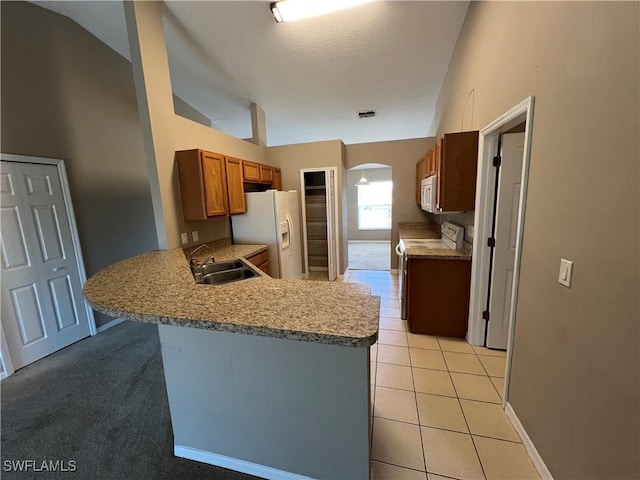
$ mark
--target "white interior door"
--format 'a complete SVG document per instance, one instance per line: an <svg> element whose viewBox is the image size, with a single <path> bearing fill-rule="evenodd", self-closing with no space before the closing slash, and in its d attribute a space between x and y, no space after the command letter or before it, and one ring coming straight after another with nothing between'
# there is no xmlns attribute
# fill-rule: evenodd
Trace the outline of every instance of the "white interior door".
<svg viewBox="0 0 640 480"><path fill-rule="evenodd" d="M327 194L326 195L328 247L328 281L335 281L337 277L338 267L337 251L336 244L337 233L336 229L337 223L337 219L335 214L336 196L336 187L335 170L329 169L325 172Z"/></svg>
<svg viewBox="0 0 640 480"><path fill-rule="evenodd" d="M515 133L501 135L501 163L498 182L499 182L496 205L495 245L493 260L493 268L489 306L490 318L488 325L486 346L490 348L501 349L507 349L509 322L509 315L511 307L517 234L517 229L524 148L524 133Z"/></svg>
<svg viewBox="0 0 640 480"><path fill-rule="evenodd" d="M89 322L82 295L80 275L61 183L57 167L53 165L7 162L2 160L0 173L1 211L2 296L2 324L13 367L17 369L81 339L90 335Z"/></svg>

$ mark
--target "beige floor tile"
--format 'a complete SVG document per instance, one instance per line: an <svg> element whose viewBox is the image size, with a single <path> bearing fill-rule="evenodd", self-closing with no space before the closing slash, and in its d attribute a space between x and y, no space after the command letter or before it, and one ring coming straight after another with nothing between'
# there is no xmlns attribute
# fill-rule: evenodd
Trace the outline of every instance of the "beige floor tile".
<svg viewBox="0 0 640 480"><path fill-rule="evenodd" d="M472 434L516 442L520 442L520 438L512 426L501 405L462 399L460 401L469 429Z"/></svg>
<svg viewBox="0 0 640 480"><path fill-rule="evenodd" d="M443 355L440 351L415 348L410 348L410 352L411 362L413 367L426 368L438 370L447 370Z"/></svg>
<svg viewBox="0 0 640 480"><path fill-rule="evenodd" d="M485 370L475 354L470 354L451 352L443 352L444 357L449 371L451 372L466 373L480 375L486 375Z"/></svg>
<svg viewBox="0 0 640 480"><path fill-rule="evenodd" d="M380 302L381 307L392 308L400 309L401 308L401 304L399 299L394 299L386 297L381 297L381 304Z"/></svg>
<svg viewBox="0 0 640 480"><path fill-rule="evenodd" d="M497 350L489 349L485 347L473 346L474 351L479 355L491 356L502 357L506 357L506 351L504 350Z"/></svg>
<svg viewBox="0 0 640 480"><path fill-rule="evenodd" d="M494 377L490 377L491 382L492 382L496 389L501 399L502 397L503 399L504 389L505 378Z"/></svg>
<svg viewBox="0 0 640 480"><path fill-rule="evenodd" d="M502 403L500 398L495 389L489 377L485 376L474 375L459 373L451 373L452 378L458 397L472 400L483 401L494 403Z"/></svg>
<svg viewBox="0 0 640 480"><path fill-rule="evenodd" d="M523 445L519 443L515 443L481 437L474 436L473 440L476 446L487 479L491 480L496 479L503 479L507 480L514 479L523 480L540 478Z"/></svg>
<svg viewBox="0 0 640 480"><path fill-rule="evenodd" d="M409 348L405 347L401 347L389 345L380 345L378 351L378 362L382 363L399 365L410 366Z"/></svg>
<svg viewBox="0 0 640 480"><path fill-rule="evenodd" d="M408 345L407 340L407 336L405 332L397 331L392 330L380 329L378 335L378 343L381 344L400 346L407 347Z"/></svg>
<svg viewBox="0 0 640 480"><path fill-rule="evenodd" d="M398 291L382 291L378 294L380 295L382 299L389 299L398 300L400 299L400 295Z"/></svg>
<svg viewBox="0 0 640 480"><path fill-rule="evenodd" d="M374 418L373 429L372 460L388 463L421 471L425 471L422 445L419 426L380 418Z"/></svg>
<svg viewBox="0 0 640 480"><path fill-rule="evenodd" d="M460 479L485 479L484 475L470 435L426 427L421 427L423 445L427 472Z"/></svg>
<svg viewBox="0 0 640 480"><path fill-rule="evenodd" d="M380 317L379 322L379 328L387 330L402 331L406 333L407 327L406 321L401 319L395 318Z"/></svg>
<svg viewBox="0 0 640 480"><path fill-rule="evenodd" d="M376 385L391 388L396 388L404 390L412 391L414 390L411 369L410 367L378 363L376 375Z"/></svg>
<svg viewBox="0 0 640 480"><path fill-rule="evenodd" d="M418 414L416 404L415 392L382 387L376 387L374 411L374 416L387 419L400 421L409 423L418 424Z"/></svg>
<svg viewBox="0 0 640 480"><path fill-rule="evenodd" d="M374 461L371 462L373 473L372 480L426 480L427 478L426 473L397 466Z"/></svg>
<svg viewBox="0 0 640 480"><path fill-rule="evenodd" d="M416 392L447 396L452 397L456 397L456 393L452 382L449 373L445 371L417 368L412 368L415 388Z"/></svg>
<svg viewBox="0 0 640 480"><path fill-rule="evenodd" d="M437 337L433 336L416 334L408 333L408 341L410 347L428 349L437 350L441 350L438 342Z"/></svg>
<svg viewBox="0 0 640 480"><path fill-rule="evenodd" d="M451 477L446 477L435 474L427 473L427 479L430 480L451 480Z"/></svg>
<svg viewBox="0 0 640 480"><path fill-rule="evenodd" d="M446 337L438 337L439 342L441 350L446 351L462 353L475 353L471 345L467 343L465 339L452 338Z"/></svg>
<svg viewBox="0 0 640 480"><path fill-rule="evenodd" d="M380 315L381 317L385 317L396 318L401 319L401 313L400 308L395 308L381 307L380 310Z"/></svg>
<svg viewBox="0 0 640 480"><path fill-rule="evenodd" d="M478 357L480 361L486 370L489 376L498 377L505 377L505 368L506 358L502 357L498 357L479 355Z"/></svg>
<svg viewBox="0 0 640 480"><path fill-rule="evenodd" d="M420 425L466 433L469 432L461 407L457 398L426 394L420 393L416 393L416 397L418 408Z"/></svg>

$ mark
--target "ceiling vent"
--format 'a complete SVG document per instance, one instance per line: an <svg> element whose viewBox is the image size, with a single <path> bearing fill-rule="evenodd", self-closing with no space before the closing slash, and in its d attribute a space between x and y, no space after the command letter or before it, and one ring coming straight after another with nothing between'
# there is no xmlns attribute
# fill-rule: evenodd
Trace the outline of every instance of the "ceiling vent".
<svg viewBox="0 0 640 480"><path fill-rule="evenodd" d="M358 117L362 119L363 118L368 118L375 117L376 115L376 110L365 110L367 111L362 111L358 112Z"/></svg>

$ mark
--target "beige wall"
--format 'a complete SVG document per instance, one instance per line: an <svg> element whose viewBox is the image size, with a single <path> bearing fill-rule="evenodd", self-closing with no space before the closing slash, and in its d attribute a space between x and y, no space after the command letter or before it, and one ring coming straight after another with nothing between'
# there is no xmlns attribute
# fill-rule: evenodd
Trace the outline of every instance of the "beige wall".
<svg viewBox="0 0 640 480"><path fill-rule="evenodd" d="M335 167L337 171L337 189L339 210L338 227L338 241L340 245L339 259L340 258L339 272L344 273L347 263L347 252L345 223L346 219L346 190L344 183L345 172L344 149L343 143L339 140L335 140L283 146L268 147L266 157L268 163L280 168L282 173L282 185L284 190L301 190L300 169L306 169Z"/></svg>
<svg viewBox="0 0 640 480"><path fill-rule="evenodd" d="M347 194L348 240L355 240L390 241L390 230L358 230L358 189L355 185L360 179L362 175L362 169L357 168L354 170L348 170L346 179ZM376 168L366 169L365 174L368 181L373 182L391 181L392 170L389 166L385 168Z"/></svg>
<svg viewBox="0 0 640 480"><path fill-rule="evenodd" d="M158 241L161 248L172 248L180 245L180 233L194 231L199 231L199 243L230 236L229 219L224 217L201 221L185 222L183 218L177 174L174 157L177 150L199 148L265 164L265 147L242 140L176 115L174 110L162 16L163 2L125 2L125 7L139 110L141 114L142 133L149 172Z"/></svg>
<svg viewBox="0 0 640 480"><path fill-rule="evenodd" d="M211 120L192 106L175 95L173 95L174 109L175 114L201 124L208 127L211 127Z"/></svg>
<svg viewBox="0 0 640 480"><path fill-rule="evenodd" d="M528 96L535 95L530 171L513 353L513 367L509 400L554 478L640 478L639 355L639 172L640 5L636 2L516 2L472 2L453 56L438 104L438 133L481 128ZM574 261L574 275L571 290L557 283L561 257ZM475 88L473 103L462 120L463 105L470 90Z"/></svg>
<svg viewBox="0 0 640 480"><path fill-rule="evenodd" d="M416 204L415 200L416 178L416 163L435 142L435 137L414 139L346 145L346 167L350 168L367 163L374 163L392 166L393 196L391 244L391 250L389 254L391 259L391 268L395 269L398 265L397 256L393 250L399 240L397 226L398 222L421 221L428 221L428 216Z"/></svg>
<svg viewBox="0 0 640 480"><path fill-rule="evenodd" d="M2 152L64 159L66 166L87 275L91 275L106 266L139 253L157 248L150 191L130 63L96 38L67 18L25 2L2 2L1 50L2 119L0 136ZM98 327L110 318L96 313Z"/></svg>

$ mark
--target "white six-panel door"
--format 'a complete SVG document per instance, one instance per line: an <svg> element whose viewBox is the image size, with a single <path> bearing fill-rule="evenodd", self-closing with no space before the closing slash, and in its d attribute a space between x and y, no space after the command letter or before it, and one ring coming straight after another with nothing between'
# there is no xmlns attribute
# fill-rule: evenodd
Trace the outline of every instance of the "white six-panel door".
<svg viewBox="0 0 640 480"><path fill-rule="evenodd" d="M57 167L53 165L9 162L2 161L0 171L1 217L2 293L2 325L14 369L17 369L90 335L89 321L82 294L82 286L60 178Z"/></svg>
<svg viewBox="0 0 640 480"><path fill-rule="evenodd" d="M495 247L494 252L493 274L490 297L490 319L488 323L487 340L486 344L488 348L503 349L507 348L510 312L514 274L518 216L522 173L522 163L524 148L524 133L515 133L501 135L501 154L502 160L500 168L498 193L496 207Z"/></svg>

